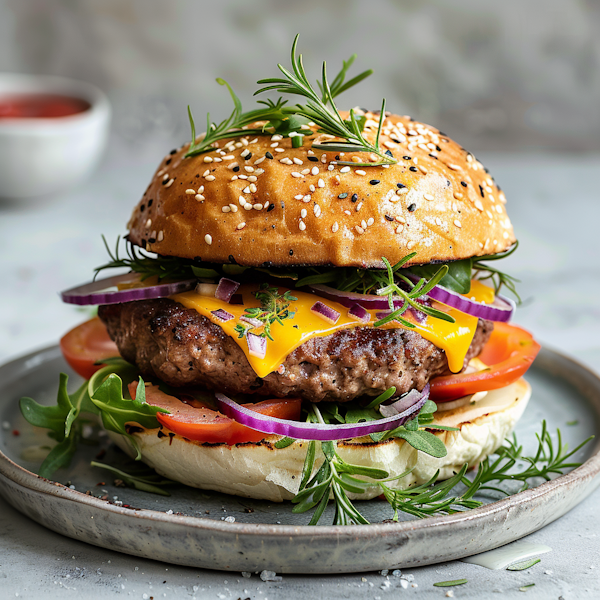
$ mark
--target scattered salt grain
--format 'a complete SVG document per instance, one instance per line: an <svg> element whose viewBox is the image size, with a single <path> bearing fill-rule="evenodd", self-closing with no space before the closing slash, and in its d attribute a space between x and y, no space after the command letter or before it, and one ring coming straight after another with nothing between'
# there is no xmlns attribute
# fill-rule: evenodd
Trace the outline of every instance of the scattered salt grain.
<svg viewBox="0 0 600 600"><path fill-rule="evenodd" d="M235 521L235 517L231 516L226 516L228 517L225 517L224 521L230 523L234 523Z"/></svg>
<svg viewBox="0 0 600 600"><path fill-rule="evenodd" d="M277 582L282 581L282 577L281 576L277 576L275 572L267 570L263 570L260 574L260 579L265 582Z"/></svg>
<svg viewBox="0 0 600 600"><path fill-rule="evenodd" d="M242 571L241 574L243 578L251 578L251 573L249 572Z"/></svg>

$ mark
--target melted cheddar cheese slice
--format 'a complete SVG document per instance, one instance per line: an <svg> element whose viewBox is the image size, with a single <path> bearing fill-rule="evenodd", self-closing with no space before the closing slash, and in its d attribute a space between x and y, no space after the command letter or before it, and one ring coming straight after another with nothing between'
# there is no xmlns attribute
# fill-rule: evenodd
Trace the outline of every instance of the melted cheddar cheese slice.
<svg viewBox="0 0 600 600"><path fill-rule="evenodd" d="M278 369L292 351L311 338L327 336L342 329L360 326L372 326L378 319L377 314L382 311L370 310L370 322L360 322L348 315L349 309L338 303L308 293L291 290L291 294L298 299L290 303L289 310L295 315L284 320L281 324L276 322L271 325L272 340L268 340L265 358L260 358L250 353L245 337L240 337L235 328L247 308L262 306L255 296L258 285L241 285L238 291L242 296L244 304L229 304L210 296L201 295L194 291L174 295L170 297L188 308L194 309L214 323L220 326L224 332L236 341L256 373L261 378ZM452 323L428 317L421 324L407 311L402 317L414 324L414 330L437 347L445 351L451 372L460 371L476 330L478 319L439 303L434 303L436 308L450 314L456 321ZM493 291L484 285L476 281L467 297L486 303L493 301ZM311 308L318 300L341 314L334 325L313 312ZM225 321L214 314L219 308L235 316L231 320ZM407 328L395 321L382 326L384 328ZM263 327L250 329L255 334L263 334ZM283 294L288 288L279 288L279 294Z"/></svg>

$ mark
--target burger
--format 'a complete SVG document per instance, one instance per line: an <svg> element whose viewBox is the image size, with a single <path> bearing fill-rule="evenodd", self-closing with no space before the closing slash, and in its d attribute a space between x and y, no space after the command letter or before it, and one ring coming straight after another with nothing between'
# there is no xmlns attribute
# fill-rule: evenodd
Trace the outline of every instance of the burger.
<svg viewBox="0 0 600 600"><path fill-rule="evenodd" d="M63 292L65 302L99 304L98 319L72 331L60 342L68 362L80 373L90 377L75 412L96 411L116 445L170 479L195 487L271 501L294 500L299 511L316 508L317 520L330 498L336 501L336 522L365 522L350 502L449 477L477 464L501 445L525 409L531 390L522 377L540 348L527 332L509 323L515 305L497 292L514 281L494 266L517 247L504 195L481 162L442 132L408 117L356 108L346 114L338 111L332 98L343 85L347 62L333 88L324 78L321 91L305 104L287 107L283 101L265 103L266 108L243 114L237 100L232 117L197 137L192 119L192 141L164 156L129 221L125 258L110 250L110 263L99 268L127 267L129 272ZM293 70L284 79L259 81L286 94L305 73L293 47ZM26 417L35 411L27 402L21 406ZM117 350L121 359L106 359Z"/></svg>

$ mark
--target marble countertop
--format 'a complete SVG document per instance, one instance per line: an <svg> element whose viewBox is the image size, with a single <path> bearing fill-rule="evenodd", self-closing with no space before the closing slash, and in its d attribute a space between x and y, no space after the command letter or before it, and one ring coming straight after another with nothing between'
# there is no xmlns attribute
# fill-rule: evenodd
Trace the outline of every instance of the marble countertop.
<svg viewBox="0 0 600 600"><path fill-rule="evenodd" d="M432 588L432 582L466 577L470 585L453 588L455 598L522 597L517 588L525 583L535 583L526 598L595 598L600 582L600 527L596 515L599 490L560 520L526 538L554 548L528 575L501 570L493 571L459 562L405 570L414 577L405 590L406 579L374 573L328 576L284 576L281 582L264 582L256 575L245 579L238 573L222 573L168 565L96 548L56 534L30 521L0 499L0 597L86 598L91 597L259 599L278 598L372 598L376 600L404 594L428 598L446 598L447 589ZM503 262L503 268L523 281L518 287L524 301L514 320L531 330L543 344L572 356L600 373L600 264L598 260L598 223L600 219L597 185L600 156L485 155L480 157L506 192L508 207L521 246L516 254ZM34 201L0 201L0 261L3 277L0 296L0 362L55 343L64 332L85 319L90 311L61 303L56 292L91 279L92 269L107 260L100 234L112 243L122 234L131 209L145 187L159 158L126 162L114 151L90 181L69 193Z"/></svg>

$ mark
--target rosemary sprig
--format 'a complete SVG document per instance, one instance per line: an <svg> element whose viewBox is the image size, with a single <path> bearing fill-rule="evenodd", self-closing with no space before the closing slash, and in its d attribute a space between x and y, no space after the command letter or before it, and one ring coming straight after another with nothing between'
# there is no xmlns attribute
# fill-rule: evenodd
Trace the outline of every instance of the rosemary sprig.
<svg viewBox="0 0 600 600"><path fill-rule="evenodd" d="M349 121L342 118L335 104L334 96L370 75L370 71L365 71L344 85L345 74L355 57L344 63L342 70L330 85L327 76L326 65L323 61L321 80L319 84L321 95L310 84L304 68L301 54L296 57L296 51L299 35L294 38L291 53L292 72L278 63L278 67L285 78L271 78L259 80L257 84L266 86L258 90L254 95L273 90L285 94L298 95L307 99L306 104L298 104L287 110L294 110L296 115L301 115L318 126L320 132L345 140L325 142L321 144L313 144L314 148L338 152L369 152L378 156L379 160L374 162L354 163L339 160L337 164L351 164L355 166L372 166L398 163L391 153L382 151L379 147L379 140L382 127L385 120L385 98L382 102L379 124L374 144L370 142L362 135L362 129L352 109Z"/></svg>
<svg viewBox="0 0 600 600"><path fill-rule="evenodd" d="M519 492L528 488L532 480L539 479L550 480L552 474L561 474L567 469L578 467L580 463L568 461L572 456L594 437L590 436L574 449L569 452L567 444L563 444L560 429L557 429L557 443L555 447L544 419L541 433L536 435L538 446L533 456L524 456L515 434L500 448L495 452L495 458L488 457L480 463L474 480L466 478L467 464L450 479L436 483L438 472L427 483L404 490L393 490L384 483L380 484L386 498L395 511L395 520L399 511L421 518L439 514L449 514L481 506L484 502L472 499L478 493L489 491L510 495L508 491L497 487L497 482L510 481L522 483ZM511 470L517 465L518 460L529 464L526 468L518 471ZM460 495L450 495L459 484L466 486Z"/></svg>
<svg viewBox="0 0 600 600"><path fill-rule="evenodd" d="M282 325L285 319L292 319L296 312L288 310L290 303L298 299L288 290L279 295L278 288L272 287L265 283L263 283L255 294L256 298L261 302L261 307L253 307L245 309L245 316L260 321L264 327L261 337L267 337L272 341L271 328L272 324L276 322ZM237 324L234 329L238 333L238 337L242 338L253 325L243 322Z"/></svg>

